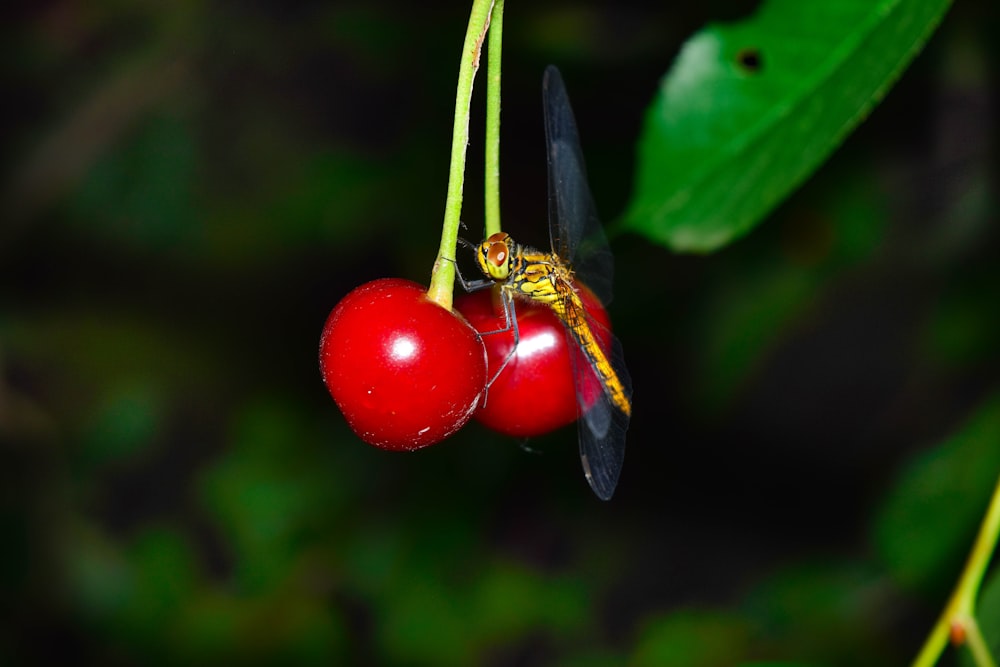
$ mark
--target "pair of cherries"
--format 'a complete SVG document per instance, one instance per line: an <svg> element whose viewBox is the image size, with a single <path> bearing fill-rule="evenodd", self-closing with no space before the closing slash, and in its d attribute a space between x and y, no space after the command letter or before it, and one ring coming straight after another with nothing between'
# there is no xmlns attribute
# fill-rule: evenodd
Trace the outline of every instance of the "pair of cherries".
<svg viewBox="0 0 1000 667"><path fill-rule="evenodd" d="M327 318L320 341L320 366L326 386L354 432L367 443L388 450L414 450L440 442L461 428L473 417L488 427L519 438L541 435L576 420L578 408L569 349L562 323L546 305L517 301L516 310L519 338L516 352L510 356L514 343L513 330L507 330L503 307L493 289L460 296L451 312L428 298L426 288L405 279L384 278L361 285L341 300ZM580 291L589 315L605 326L610 326L605 309L586 289ZM487 383L510 355L509 361L487 389Z"/></svg>

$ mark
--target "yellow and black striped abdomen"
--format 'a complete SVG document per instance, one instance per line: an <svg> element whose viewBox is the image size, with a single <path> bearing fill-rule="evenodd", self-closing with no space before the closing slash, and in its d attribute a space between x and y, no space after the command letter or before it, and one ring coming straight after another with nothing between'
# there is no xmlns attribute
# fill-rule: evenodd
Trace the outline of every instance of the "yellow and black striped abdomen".
<svg viewBox="0 0 1000 667"><path fill-rule="evenodd" d="M605 392L617 409L627 416L631 416L631 402L621 381L596 337L585 316L585 309L579 296L568 283L563 285L569 294L566 298L557 299L550 304L558 317L562 320L586 357L597 375Z"/></svg>

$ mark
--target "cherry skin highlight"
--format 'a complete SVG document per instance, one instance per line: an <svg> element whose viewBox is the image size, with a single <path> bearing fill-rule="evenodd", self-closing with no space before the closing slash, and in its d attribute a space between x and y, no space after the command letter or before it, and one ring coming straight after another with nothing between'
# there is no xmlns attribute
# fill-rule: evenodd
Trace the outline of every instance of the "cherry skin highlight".
<svg viewBox="0 0 1000 667"><path fill-rule="evenodd" d="M487 391L485 403L476 410L475 419L493 430L516 437L531 437L545 434L575 421L579 415L571 358L571 350L563 324L547 305L520 299L514 303L519 332L519 342L516 352ZM481 334L501 329L506 325L503 308L495 288L458 296L455 307ZM495 374L514 345L513 330L481 336L487 350L489 379ZM608 332L610 324L606 311L590 291L581 285L577 285L585 307L591 318L602 326L594 332L606 353L609 346ZM581 355L581 371L588 373L583 389L585 400L594 401L602 389L597 379L584 368L585 362Z"/></svg>
<svg viewBox="0 0 1000 667"><path fill-rule="evenodd" d="M473 415L486 383L486 353L479 335L458 312L450 312L428 299L425 288L408 280L385 278L366 283L346 295L331 312L321 334L319 354L321 372L328 390L354 432L368 444L388 450L415 450L441 441L461 428Z"/></svg>

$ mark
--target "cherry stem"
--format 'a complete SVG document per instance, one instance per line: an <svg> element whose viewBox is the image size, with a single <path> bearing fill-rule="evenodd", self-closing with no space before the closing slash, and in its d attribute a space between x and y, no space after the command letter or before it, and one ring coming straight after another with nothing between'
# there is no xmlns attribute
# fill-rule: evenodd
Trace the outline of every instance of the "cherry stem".
<svg viewBox="0 0 1000 667"><path fill-rule="evenodd" d="M958 583L949 601L911 667L930 667L935 664L943 652L950 637L961 636L968 647L977 667L996 667L996 662L991 655L979 628L975 615L976 602L982 581L1000 535L1000 480L999 478L975 543Z"/></svg>
<svg viewBox="0 0 1000 667"><path fill-rule="evenodd" d="M484 238L501 231L499 150L500 146L500 103L502 34L504 0L495 0L489 34L487 76L487 99L485 141L485 231Z"/></svg>
<svg viewBox="0 0 1000 667"><path fill-rule="evenodd" d="M502 7L502 0L474 0L464 44L458 77L449 179L441 241L438 254L432 272L428 298L451 311L455 271L455 258L463 195L466 151L469 140L469 121L473 82L478 68L483 45L496 6ZM491 36L491 45L500 40ZM498 140L499 124L497 119L496 139ZM495 70L499 82L499 64Z"/></svg>

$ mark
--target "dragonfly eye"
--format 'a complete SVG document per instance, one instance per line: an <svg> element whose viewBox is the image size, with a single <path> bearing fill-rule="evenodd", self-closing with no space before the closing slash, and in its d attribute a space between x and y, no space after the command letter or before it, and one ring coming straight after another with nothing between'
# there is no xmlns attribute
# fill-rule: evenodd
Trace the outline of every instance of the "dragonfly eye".
<svg viewBox="0 0 1000 667"><path fill-rule="evenodd" d="M501 231L490 236L481 244L478 259L480 269L491 279L497 281L505 280L509 277L511 262L511 252L513 245L508 235Z"/></svg>
<svg viewBox="0 0 1000 667"><path fill-rule="evenodd" d="M487 254L487 261L494 266L497 267L503 266L507 261L509 255L507 245L501 241L493 241L490 245Z"/></svg>

